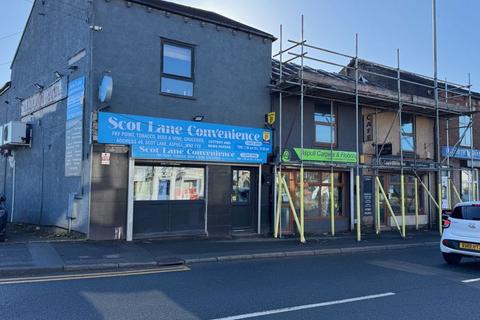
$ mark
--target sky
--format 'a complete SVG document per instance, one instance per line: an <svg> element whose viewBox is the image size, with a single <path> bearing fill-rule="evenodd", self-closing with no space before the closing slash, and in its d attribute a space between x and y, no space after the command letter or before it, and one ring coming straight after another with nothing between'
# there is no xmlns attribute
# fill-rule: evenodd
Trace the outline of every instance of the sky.
<svg viewBox="0 0 480 320"><path fill-rule="evenodd" d="M355 34L358 34L359 57L365 59L396 67L397 59L397 47L400 52L400 65L402 69L429 76L433 76L432 49L432 23L431 0L243 0L174 0L174 2L213 11L270 33L279 38L280 23L283 25L283 47L288 46L287 39L296 40L301 39L301 16L304 15L305 40L310 44L351 55L355 54ZM477 58L480 47L477 22L480 9L480 0L437 0L438 74L439 78L458 83L467 83L470 71L473 89L480 92L480 65ZM0 0L0 86L10 79L10 64L24 28L33 0ZM312 65L323 69L332 70L327 65ZM275 41L273 51L278 51L279 41ZM315 55L315 57L333 59L324 55ZM335 59L341 64L347 61ZM67 2L69 0L47 0Z"/></svg>

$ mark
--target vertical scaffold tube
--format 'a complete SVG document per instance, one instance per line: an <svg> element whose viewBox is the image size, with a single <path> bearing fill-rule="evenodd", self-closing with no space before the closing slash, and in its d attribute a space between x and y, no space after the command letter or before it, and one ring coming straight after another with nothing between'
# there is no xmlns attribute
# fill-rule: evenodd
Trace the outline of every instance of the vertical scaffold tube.
<svg viewBox="0 0 480 320"><path fill-rule="evenodd" d="M335 202L334 189L334 175L333 168L331 169L330 178L330 203L331 223L331 232L332 236L335 236L335 205L334 200Z"/></svg>
<svg viewBox="0 0 480 320"><path fill-rule="evenodd" d="M419 230L419 220L418 203L418 184L417 177L415 177L414 180L414 186L415 192L414 196L415 214L415 220L416 230Z"/></svg>
<svg viewBox="0 0 480 320"><path fill-rule="evenodd" d="M303 164L300 169L300 198L301 196L300 203L300 224L301 228L300 233L300 240L303 244L305 242L304 229L305 231L304 222L305 224L304 217L304 171Z"/></svg>
<svg viewBox="0 0 480 320"><path fill-rule="evenodd" d="M378 176L375 176L375 200L376 208L375 206L376 216L376 224L375 222L376 228L376 234L380 234L380 210L380 187L378 181Z"/></svg>
<svg viewBox="0 0 480 320"><path fill-rule="evenodd" d="M402 237L405 238L406 234L406 226L405 207L405 189L404 180L404 176L402 173L401 178L401 206L402 224Z"/></svg>
<svg viewBox="0 0 480 320"><path fill-rule="evenodd" d="M276 217L275 224L274 233L274 237L277 238L279 233L279 229L281 217L282 197L282 176L281 172L277 172L277 193L278 193Z"/></svg>
<svg viewBox="0 0 480 320"><path fill-rule="evenodd" d="M438 220L439 232L441 235L443 230L442 227L442 188L441 190L442 186L440 182L438 185Z"/></svg>

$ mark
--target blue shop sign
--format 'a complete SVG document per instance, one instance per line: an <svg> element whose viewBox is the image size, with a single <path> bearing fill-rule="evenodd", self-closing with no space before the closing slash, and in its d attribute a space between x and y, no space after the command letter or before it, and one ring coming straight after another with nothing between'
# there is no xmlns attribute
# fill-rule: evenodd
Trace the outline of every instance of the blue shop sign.
<svg viewBox="0 0 480 320"><path fill-rule="evenodd" d="M452 146L448 147L444 146L442 148L442 156L445 157L448 155L452 158L464 159L468 160L472 160L472 156L473 156L473 160L480 160L480 150L476 149L471 150L470 148L456 148Z"/></svg>
<svg viewBox="0 0 480 320"><path fill-rule="evenodd" d="M266 129L222 125L218 124L149 117L133 115L99 112L98 117L98 143L131 145L132 157L143 159L153 159L198 161L244 163L266 163L268 154L272 152L271 131Z"/></svg>

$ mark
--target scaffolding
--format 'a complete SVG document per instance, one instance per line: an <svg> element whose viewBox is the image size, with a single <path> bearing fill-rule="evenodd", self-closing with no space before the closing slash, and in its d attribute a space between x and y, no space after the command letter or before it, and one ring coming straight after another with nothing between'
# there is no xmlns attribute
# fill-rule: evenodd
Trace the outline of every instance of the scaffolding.
<svg viewBox="0 0 480 320"><path fill-rule="evenodd" d="M305 243L305 197L304 184L305 164L330 171L329 205L330 223L330 234L335 237L334 169L350 170L350 193L351 229L356 231L357 241L362 240L361 187L360 178L365 171L373 176L375 199L373 207L373 217L376 234L381 233L380 200L381 195L389 213L402 238L406 238L405 177L405 171L413 176L414 190L415 229L419 229L419 198L418 191L420 187L428 197L428 205L434 207L437 213L438 231L442 233L442 176L446 172L448 184L446 198L450 209L452 204L452 189L459 202L463 199L453 183L452 172L461 170L452 166L450 158L455 155L466 134L470 134L471 172L470 200L479 200L478 189L474 177L478 180L478 172L474 169L472 116L480 106L480 96L476 95L473 104L470 77L467 85L437 80L436 34L434 30L433 78L400 69L400 49L396 53L397 66L393 67L372 62L359 58L358 35L355 35L355 54L351 55L323 48L309 43L304 37L304 18L302 14L300 40L287 40L288 46L284 48L283 29L280 25L279 50L273 57L273 76L272 93L278 97L278 156L275 161L275 167L274 238L281 236L282 204L286 195L301 241ZM334 114L333 102L355 105L355 163L338 163L333 160L334 146L334 123L330 120L330 161L312 162L305 160L304 127L304 106L306 98L330 100L332 118ZM418 159L416 141L414 137L413 163L406 164L403 151L404 135L402 117L407 114L433 119L434 126L433 141L434 157L426 167L424 159ZM284 161L282 156L285 149L283 135L283 102L285 97L299 97L300 125L300 150L299 161ZM369 155L373 160L369 162L360 159L360 145L365 141L360 136L360 118L364 106L375 111L374 139L373 143L375 152ZM381 170L395 170L400 172L400 212L394 212L392 205L379 177ZM285 167L299 168L300 174L300 204L297 212L283 172ZM395 125L398 124L399 158L398 164L384 164L380 159L389 138L393 134ZM453 152L450 146L450 119L468 115L470 120L466 127L458 126L458 130L462 129L463 133L453 145ZM378 115L384 112L394 112L395 115L382 142L378 138ZM447 148L443 160L440 136L441 120L446 122L446 140ZM314 68L306 65L305 61L329 68L340 68L340 72L329 72L322 68ZM366 76L384 80L386 86L380 87L369 83ZM419 171L427 174L437 183L425 183L419 175ZM419 90L427 94L410 93L414 91ZM348 62L343 64L336 61L344 59ZM435 29L436 20L434 14L433 24ZM398 214L401 218L401 224L397 219Z"/></svg>

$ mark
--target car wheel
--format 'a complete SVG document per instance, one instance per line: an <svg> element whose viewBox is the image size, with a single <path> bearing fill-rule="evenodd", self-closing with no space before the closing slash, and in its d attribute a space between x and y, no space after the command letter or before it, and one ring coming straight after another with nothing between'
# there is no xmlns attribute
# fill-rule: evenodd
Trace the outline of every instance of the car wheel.
<svg viewBox="0 0 480 320"><path fill-rule="evenodd" d="M455 265L459 264L462 259L462 256L458 254L452 253L442 253L444 259L447 263L451 265Z"/></svg>

